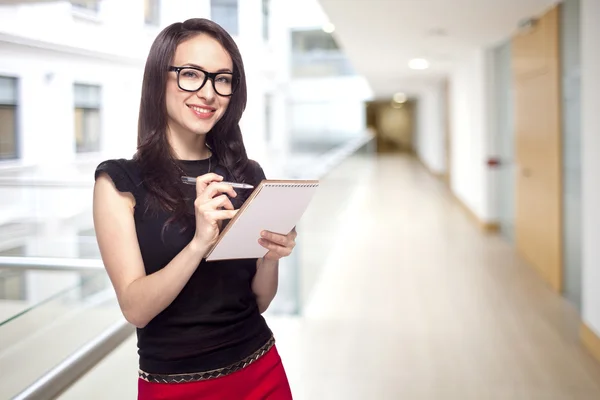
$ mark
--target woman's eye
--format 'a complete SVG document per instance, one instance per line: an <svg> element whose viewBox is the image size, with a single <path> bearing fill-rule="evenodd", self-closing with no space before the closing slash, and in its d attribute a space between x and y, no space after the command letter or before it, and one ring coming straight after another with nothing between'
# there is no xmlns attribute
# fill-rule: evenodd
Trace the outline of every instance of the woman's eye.
<svg viewBox="0 0 600 400"><path fill-rule="evenodd" d="M182 72L182 75L186 78L196 78L198 77L198 73L194 71L188 70L186 70Z"/></svg>

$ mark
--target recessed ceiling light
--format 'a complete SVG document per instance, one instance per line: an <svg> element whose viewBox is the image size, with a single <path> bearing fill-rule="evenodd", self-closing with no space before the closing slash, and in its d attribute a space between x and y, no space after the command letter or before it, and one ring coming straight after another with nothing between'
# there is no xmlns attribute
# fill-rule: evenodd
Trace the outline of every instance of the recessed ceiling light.
<svg viewBox="0 0 600 400"><path fill-rule="evenodd" d="M335 26L331 23L326 23L322 28L324 32L329 33L333 33L335 30Z"/></svg>
<svg viewBox="0 0 600 400"><path fill-rule="evenodd" d="M417 70L421 70L429 68L429 62L425 59L420 58L416 58L409 61L409 68Z"/></svg>
<svg viewBox="0 0 600 400"><path fill-rule="evenodd" d="M404 103L407 101L407 97L406 94L402 93L397 93L393 95L393 101L396 103Z"/></svg>

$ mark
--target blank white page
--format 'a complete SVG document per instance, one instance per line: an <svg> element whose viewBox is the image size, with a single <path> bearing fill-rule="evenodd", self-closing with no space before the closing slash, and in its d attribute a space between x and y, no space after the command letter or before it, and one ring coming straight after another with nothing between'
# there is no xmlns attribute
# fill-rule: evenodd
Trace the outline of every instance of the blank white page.
<svg viewBox="0 0 600 400"><path fill-rule="evenodd" d="M306 210L318 187L318 181L264 181L256 188L256 193L251 196L221 234L217 243L206 259L210 261L228 259L253 258L259 258L265 255L268 250L261 246L258 242L262 230L283 234L288 234L297 224Z"/></svg>

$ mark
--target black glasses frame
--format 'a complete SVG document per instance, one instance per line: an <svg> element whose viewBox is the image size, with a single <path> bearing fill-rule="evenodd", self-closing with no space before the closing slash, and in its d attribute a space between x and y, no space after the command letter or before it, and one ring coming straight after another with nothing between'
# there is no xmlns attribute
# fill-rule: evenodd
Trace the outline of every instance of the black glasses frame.
<svg viewBox="0 0 600 400"><path fill-rule="evenodd" d="M178 67L176 66L171 66L167 69L177 73L177 79L178 87L182 90L188 92L196 92L202 89L208 80L211 80L214 92L221 96L226 97L231 97L237 88L238 84L238 80L234 73L228 72L221 72L211 73L197 67L187 66ZM195 90L191 90L185 89L181 86L180 81L180 72L184 69L190 69L199 71L204 74L204 79L200 86ZM215 85L215 78L219 75L231 75L232 79L232 89L231 94L225 95L218 92Z"/></svg>

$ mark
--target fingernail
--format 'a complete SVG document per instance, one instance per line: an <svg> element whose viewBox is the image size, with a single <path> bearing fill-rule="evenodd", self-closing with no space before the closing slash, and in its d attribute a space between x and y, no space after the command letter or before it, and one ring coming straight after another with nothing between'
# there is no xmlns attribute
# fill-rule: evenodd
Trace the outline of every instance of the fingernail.
<svg viewBox="0 0 600 400"><path fill-rule="evenodd" d="M262 231L261 234L261 236L265 237L267 234L267 232L266 231Z"/></svg>

